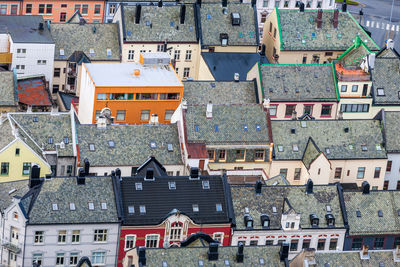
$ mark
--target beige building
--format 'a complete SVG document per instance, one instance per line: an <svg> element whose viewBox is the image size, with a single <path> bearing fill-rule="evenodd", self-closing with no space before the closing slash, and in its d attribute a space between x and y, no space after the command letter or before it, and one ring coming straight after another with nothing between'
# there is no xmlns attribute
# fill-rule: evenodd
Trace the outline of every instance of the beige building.
<svg viewBox="0 0 400 267"><path fill-rule="evenodd" d="M350 47L358 35L361 39L371 51L376 51L380 49L355 20L349 12L341 12L338 10L299 10L275 9L267 19L264 25L263 38L262 42L266 48L265 52L268 59L271 63L276 62L283 64L327 63L335 59Z"/></svg>
<svg viewBox="0 0 400 267"><path fill-rule="evenodd" d="M271 121L274 145L274 156L271 163L270 176L281 174L293 185L305 184L308 178L312 178L315 184L326 184L339 182L344 183L356 183L359 187L363 181L368 181L374 191L383 188L387 159L387 154L383 144L383 138L380 120L321 120L303 121L294 120L290 121Z"/></svg>

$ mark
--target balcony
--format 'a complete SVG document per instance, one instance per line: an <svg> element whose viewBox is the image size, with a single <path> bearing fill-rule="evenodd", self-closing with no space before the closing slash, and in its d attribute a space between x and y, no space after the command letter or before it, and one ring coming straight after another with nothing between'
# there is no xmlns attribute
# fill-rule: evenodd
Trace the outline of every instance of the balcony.
<svg viewBox="0 0 400 267"><path fill-rule="evenodd" d="M3 247L8 250L15 253L15 254L19 254L21 252L21 248L17 245L11 242L6 242L2 244Z"/></svg>
<svg viewBox="0 0 400 267"><path fill-rule="evenodd" d="M365 71L360 68L346 67L340 64L335 64L336 74L339 81L370 81L371 79L370 74L365 72Z"/></svg>
<svg viewBox="0 0 400 267"><path fill-rule="evenodd" d="M2 53L0 53L0 64L11 64L12 62L12 53L4 52Z"/></svg>

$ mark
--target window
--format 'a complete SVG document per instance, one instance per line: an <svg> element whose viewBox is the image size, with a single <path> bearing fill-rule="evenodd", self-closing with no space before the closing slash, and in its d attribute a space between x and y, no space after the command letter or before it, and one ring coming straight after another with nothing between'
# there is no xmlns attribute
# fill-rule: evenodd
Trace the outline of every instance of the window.
<svg viewBox="0 0 400 267"><path fill-rule="evenodd" d="M258 149L256 150L255 151L255 160L264 160L264 152L266 152L262 149Z"/></svg>
<svg viewBox="0 0 400 267"><path fill-rule="evenodd" d="M277 107L279 106L275 105L271 105L269 110L270 114L270 116L276 116L277 114Z"/></svg>
<svg viewBox="0 0 400 267"><path fill-rule="evenodd" d="M361 238L353 238L352 247L351 246L352 250L360 250L362 246L362 243L363 239Z"/></svg>
<svg viewBox="0 0 400 267"><path fill-rule="evenodd" d="M358 90L358 85L353 85L352 88L352 92L357 92Z"/></svg>
<svg viewBox="0 0 400 267"><path fill-rule="evenodd" d="M265 23L267 15L266 13L261 13L261 23Z"/></svg>
<svg viewBox="0 0 400 267"><path fill-rule="evenodd" d="M290 247L290 251L297 251L298 249L298 240L291 240Z"/></svg>
<svg viewBox="0 0 400 267"><path fill-rule="evenodd" d="M180 50L175 50L174 53L174 60L177 60L175 61L180 60Z"/></svg>
<svg viewBox="0 0 400 267"><path fill-rule="evenodd" d="M374 173L374 178L379 178L380 177L381 167L376 167Z"/></svg>
<svg viewBox="0 0 400 267"><path fill-rule="evenodd" d="M378 190L378 186L372 186L372 190L374 191Z"/></svg>
<svg viewBox="0 0 400 267"><path fill-rule="evenodd" d="M99 264L105 264L106 252L92 252L92 259L91 263L94 265Z"/></svg>
<svg viewBox="0 0 400 267"><path fill-rule="evenodd" d="M32 4L26 4L26 14L31 14L32 12Z"/></svg>
<svg viewBox="0 0 400 267"><path fill-rule="evenodd" d="M295 107L297 106L294 105L286 105L285 117L288 117L292 116L293 112L295 111Z"/></svg>
<svg viewBox="0 0 400 267"><path fill-rule="evenodd" d="M72 265L77 265L78 261L78 257L79 253L75 253L77 252L73 253L70 253L70 260L69 264Z"/></svg>
<svg viewBox="0 0 400 267"><path fill-rule="evenodd" d="M157 100L157 96L159 96L155 93L137 93L136 96L136 100Z"/></svg>
<svg viewBox="0 0 400 267"><path fill-rule="evenodd" d="M336 250L337 248L337 244L338 240L336 239L331 239L329 245L329 250Z"/></svg>
<svg viewBox="0 0 400 267"><path fill-rule="evenodd" d="M311 105L304 105L304 114L312 115L313 106Z"/></svg>
<svg viewBox="0 0 400 267"><path fill-rule="evenodd" d="M40 266L42 265L42 257L43 257L42 253L35 253L34 255L33 253L32 261L33 265L35 263Z"/></svg>
<svg viewBox="0 0 400 267"><path fill-rule="evenodd" d="M183 228L178 222L173 222L175 223L172 223L170 231L170 240L173 241L179 241L181 239L181 235Z"/></svg>
<svg viewBox="0 0 400 267"><path fill-rule="evenodd" d="M272 32L272 26L273 26L271 21L269 27L269 32Z"/></svg>
<svg viewBox="0 0 400 267"><path fill-rule="evenodd" d="M60 77L60 68L55 68L54 71L54 77Z"/></svg>
<svg viewBox="0 0 400 267"><path fill-rule="evenodd" d="M192 50L186 50L185 60L191 60L192 54Z"/></svg>
<svg viewBox="0 0 400 267"><path fill-rule="evenodd" d="M146 207L144 205L140 205L142 206L139 206L139 209L141 214L145 214L146 212Z"/></svg>
<svg viewBox="0 0 400 267"><path fill-rule="evenodd" d="M317 245L317 250L324 250L325 248L325 239L319 239Z"/></svg>
<svg viewBox="0 0 400 267"><path fill-rule="evenodd" d="M88 13L88 5L87 4L83 4L82 7L82 15L87 15Z"/></svg>
<svg viewBox="0 0 400 267"><path fill-rule="evenodd" d="M321 116L330 116L331 114L332 105L322 105Z"/></svg>
<svg viewBox="0 0 400 267"><path fill-rule="evenodd" d="M347 90L347 85L342 85L341 88L341 92L346 92Z"/></svg>
<svg viewBox="0 0 400 267"><path fill-rule="evenodd" d="M150 116L150 110L142 110L141 113L140 120L145 121L149 120Z"/></svg>
<svg viewBox="0 0 400 267"><path fill-rule="evenodd" d="M43 244L44 242L44 232L42 231L35 231L34 242L34 244Z"/></svg>
<svg viewBox="0 0 400 267"><path fill-rule="evenodd" d="M156 248L158 247L159 239L159 235L149 234L151 235L146 235L146 243L145 243L147 248Z"/></svg>
<svg viewBox="0 0 400 267"><path fill-rule="evenodd" d="M44 60L37 60L37 64L40 65L46 65L46 62L48 61Z"/></svg>
<svg viewBox="0 0 400 267"><path fill-rule="evenodd" d="M189 77L190 70L191 69L186 67L184 68L183 77L185 78Z"/></svg>
<svg viewBox="0 0 400 267"><path fill-rule="evenodd" d="M245 158L245 150L241 149L242 150L236 150L236 160L244 160Z"/></svg>
<svg viewBox="0 0 400 267"><path fill-rule="evenodd" d="M2 162L1 165L1 175L8 175L9 173L9 163L7 162Z"/></svg>
<svg viewBox="0 0 400 267"><path fill-rule="evenodd" d="M280 0L276 0L278 1L275 1L275 7L279 8L280 2Z"/></svg>
<svg viewBox="0 0 400 267"><path fill-rule="evenodd" d="M340 179L341 177L342 172L342 168L336 168L335 170L335 174L334 178L336 179Z"/></svg>
<svg viewBox="0 0 400 267"><path fill-rule="evenodd" d="M66 243L66 237L67 233L66 230L60 230L58 233L58 243Z"/></svg>
<svg viewBox="0 0 400 267"><path fill-rule="evenodd" d="M107 98L107 94L105 93L98 93L97 96L97 100L106 100Z"/></svg>
<svg viewBox="0 0 400 267"><path fill-rule="evenodd" d="M276 38L276 32L277 32L276 28L274 28L274 38Z"/></svg>
<svg viewBox="0 0 400 267"><path fill-rule="evenodd" d="M205 189L210 189L210 185L208 180L204 180L203 182L202 180L202 188Z"/></svg>
<svg viewBox="0 0 400 267"><path fill-rule="evenodd" d="M216 204L216 211L218 212L222 212L222 204Z"/></svg>
<svg viewBox="0 0 400 267"><path fill-rule="evenodd" d="M310 244L311 240L309 239L303 239L303 242L302 249L305 249L310 248Z"/></svg>
<svg viewBox="0 0 400 267"><path fill-rule="evenodd" d="M134 206L128 206L128 213L130 214L134 214L135 211Z"/></svg>
<svg viewBox="0 0 400 267"><path fill-rule="evenodd" d="M223 243L224 233L220 232L216 233L213 233L213 239L218 242L221 244L219 245L223 245Z"/></svg>
<svg viewBox="0 0 400 267"><path fill-rule="evenodd" d="M95 145L93 144L89 144L89 151L95 151Z"/></svg>
<svg viewBox="0 0 400 267"><path fill-rule="evenodd" d="M67 8L67 4L61 4L61 8Z"/></svg>
<svg viewBox="0 0 400 267"><path fill-rule="evenodd" d="M295 168L294 179L295 180L300 180L301 172L301 168Z"/></svg>
<svg viewBox="0 0 400 267"><path fill-rule="evenodd" d="M219 150L219 153L218 158L221 162L222 161L226 160L226 151L224 150Z"/></svg>
<svg viewBox="0 0 400 267"><path fill-rule="evenodd" d="M134 235L126 235L125 238L125 250L130 249L134 247L135 247L136 236Z"/></svg>
<svg viewBox="0 0 400 267"><path fill-rule="evenodd" d="M128 53L128 60L133 60L134 58L134 50L129 50Z"/></svg>
<svg viewBox="0 0 400 267"><path fill-rule="evenodd" d="M365 174L365 167L360 167L358 168L357 177L359 179L363 179Z"/></svg>
<svg viewBox="0 0 400 267"><path fill-rule="evenodd" d="M103 210L107 210L107 203L106 202L102 202L101 205L101 209Z"/></svg>
<svg viewBox="0 0 400 267"><path fill-rule="evenodd" d="M45 12L45 4L39 4L39 14L44 14Z"/></svg>
<svg viewBox="0 0 400 267"><path fill-rule="evenodd" d="M110 4L109 7L109 14L111 15L115 13L116 8L116 4Z"/></svg>
<svg viewBox="0 0 400 267"><path fill-rule="evenodd" d="M73 230L72 233L72 237L71 242L74 243L79 243L80 241L80 230Z"/></svg>
<svg viewBox="0 0 400 267"><path fill-rule="evenodd" d="M94 242L106 242L107 240L107 230L105 229L96 229L94 232Z"/></svg>
<svg viewBox="0 0 400 267"><path fill-rule="evenodd" d="M284 6L286 9L289 5L289 1L284 1Z"/></svg>
<svg viewBox="0 0 400 267"><path fill-rule="evenodd" d="M51 14L52 12L52 4L47 4L46 7L46 12L47 14Z"/></svg>
<svg viewBox="0 0 400 267"><path fill-rule="evenodd" d="M392 161L388 161L387 163L386 172L391 172L392 165Z"/></svg>
<svg viewBox="0 0 400 267"><path fill-rule="evenodd" d="M179 70L179 68L175 68L175 71L178 76Z"/></svg>
<svg viewBox="0 0 400 267"><path fill-rule="evenodd" d="M394 248L397 248L395 247L400 246L400 237L395 237L394 244Z"/></svg>
<svg viewBox="0 0 400 267"><path fill-rule="evenodd" d="M94 9L94 13L95 15L99 15L100 14L101 6L101 5L96 4Z"/></svg>
<svg viewBox="0 0 400 267"><path fill-rule="evenodd" d="M250 240L250 246L257 246L258 244L258 240ZM231 265L226 265L229 266Z"/></svg>
<svg viewBox="0 0 400 267"><path fill-rule="evenodd" d="M192 206L193 212L199 212L199 208L198 204L193 204Z"/></svg>
<svg viewBox="0 0 400 267"><path fill-rule="evenodd" d="M285 178L286 180L287 176L288 169L286 168L282 169L280 169L280 175L284 178Z"/></svg>
<svg viewBox="0 0 400 267"><path fill-rule="evenodd" d="M58 209L58 204L57 203L53 203L52 205L52 209L53 211L57 211Z"/></svg>
<svg viewBox="0 0 400 267"><path fill-rule="evenodd" d="M125 119L126 111L124 110L117 110L117 114L116 119L118 121L124 121Z"/></svg>
<svg viewBox="0 0 400 267"><path fill-rule="evenodd" d="M57 253L56 260L56 266L63 266L64 264L64 255L66 254L62 253Z"/></svg>
<svg viewBox="0 0 400 267"><path fill-rule="evenodd" d="M368 112L369 110L369 104L341 104L340 109L341 112Z"/></svg>
<svg viewBox="0 0 400 267"><path fill-rule="evenodd" d="M375 238L374 241L374 249L383 249L384 245L385 238L384 240L384 238Z"/></svg>
<svg viewBox="0 0 400 267"><path fill-rule="evenodd" d="M23 164L23 168L22 175L30 175L31 165L31 163L28 163L24 162Z"/></svg>
<svg viewBox="0 0 400 267"><path fill-rule="evenodd" d="M377 96L385 96L384 88L377 88Z"/></svg>

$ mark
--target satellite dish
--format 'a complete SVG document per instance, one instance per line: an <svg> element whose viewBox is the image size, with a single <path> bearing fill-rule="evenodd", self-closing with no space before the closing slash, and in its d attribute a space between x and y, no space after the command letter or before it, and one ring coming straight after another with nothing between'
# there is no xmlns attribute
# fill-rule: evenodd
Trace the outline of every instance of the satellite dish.
<svg viewBox="0 0 400 267"><path fill-rule="evenodd" d="M111 116L111 110L108 108L106 107L102 109L100 113L100 114L106 116L104 117L110 118Z"/></svg>

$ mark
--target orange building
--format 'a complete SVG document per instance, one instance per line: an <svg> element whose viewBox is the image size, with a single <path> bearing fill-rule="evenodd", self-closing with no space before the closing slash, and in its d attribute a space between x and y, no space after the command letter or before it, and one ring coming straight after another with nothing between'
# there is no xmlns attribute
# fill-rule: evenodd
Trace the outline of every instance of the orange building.
<svg viewBox="0 0 400 267"><path fill-rule="evenodd" d="M101 23L103 22L104 14L105 1L93 0L81 1L75 1L45 0L41 1L33 0L24 0L19 2L19 6L18 14L27 15L42 15L45 21L58 22L66 22L78 9L82 17L88 22L96 22ZM2 4L7 2L5 1L0 1L0 9ZM6 1L11 2L13 1Z"/></svg>
<svg viewBox="0 0 400 267"><path fill-rule="evenodd" d="M172 115L178 106L183 93L183 85L181 81L170 64L170 57L168 53L160 52L158 53L143 53L140 57L140 63L91 63L87 64L83 63L80 92L78 115L80 122L85 124L95 123L102 109L108 107L111 111L111 115L114 119L114 123L129 124L140 124L149 122L151 115L156 114L160 123L169 123Z"/></svg>

